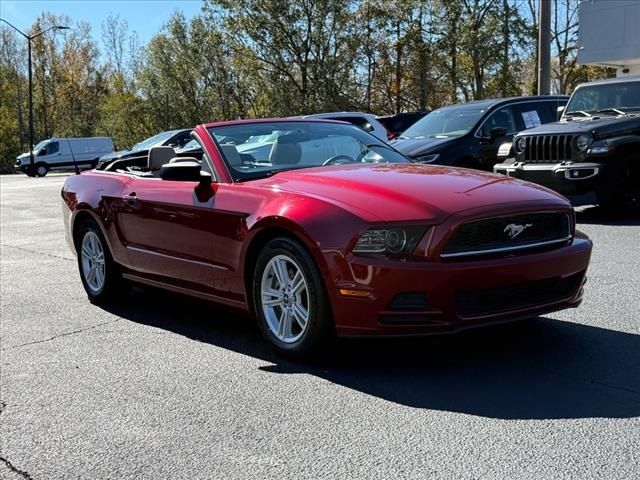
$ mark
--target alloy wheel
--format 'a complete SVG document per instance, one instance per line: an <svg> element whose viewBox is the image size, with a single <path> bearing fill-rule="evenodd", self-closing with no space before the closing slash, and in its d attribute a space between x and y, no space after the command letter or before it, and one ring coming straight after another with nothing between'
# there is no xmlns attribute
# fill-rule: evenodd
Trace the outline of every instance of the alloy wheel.
<svg viewBox="0 0 640 480"><path fill-rule="evenodd" d="M294 343L302 337L307 329L310 315L308 285L301 267L289 256L280 254L271 258L264 269L262 277L260 295L263 312L269 329L277 339L285 343Z"/></svg>
<svg viewBox="0 0 640 480"><path fill-rule="evenodd" d="M104 288L105 280L105 258L103 246L99 238L95 232L88 230L82 239L81 252L82 273L88 287L94 294L98 294Z"/></svg>

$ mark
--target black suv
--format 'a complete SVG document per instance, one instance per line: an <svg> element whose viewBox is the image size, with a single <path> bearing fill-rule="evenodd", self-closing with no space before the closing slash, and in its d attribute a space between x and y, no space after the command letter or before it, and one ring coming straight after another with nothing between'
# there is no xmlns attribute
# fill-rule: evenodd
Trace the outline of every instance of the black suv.
<svg viewBox="0 0 640 480"><path fill-rule="evenodd" d="M577 87L568 103L560 121L522 132L514 138L511 156L506 154L507 160L494 166L494 171L544 185L570 197L595 192L599 204L604 211L635 213L640 212L640 77L621 77L581 84ZM502 148L505 154L509 148Z"/></svg>
<svg viewBox="0 0 640 480"><path fill-rule="evenodd" d="M402 153L417 162L459 166L487 170L491 170L497 159L498 150L501 144L511 141L514 135L521 130L556 121L558 117L558 109L567 104L568 96L531 96L484 100L444 107L433 111L408 128L404 133L390 144Z"/></svg>
<svg viewBox="0 0 640 480"><path fill-rule="evenodd" d="M192 129L179 129L177 130L163 131L136 144L128 150L117 151L100 157L97 168L102 170L108 165L117 160L127 159L136 157L147 157L150 148L158 146L170 146L176 148L180 148L186 145L191 139L191 133Z"/></svg>

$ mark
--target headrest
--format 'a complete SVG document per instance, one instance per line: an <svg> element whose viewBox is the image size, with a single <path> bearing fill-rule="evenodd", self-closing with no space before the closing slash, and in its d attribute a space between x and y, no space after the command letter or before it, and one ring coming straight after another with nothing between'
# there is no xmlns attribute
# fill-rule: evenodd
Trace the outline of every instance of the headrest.
<svg viewBox="0 0 640 480"><path fill-rule="evenodd" d="M147 165L150 170L159 170L164 164L169 163L170 160L175 157L175 152L173 148L168 146L158 146L150 148L148 155L148 163Z"/></svg>
<svg viewBox="0 0 640 480"><path fill-rule="evenodd" d="M269 156L269 160L272 165L291 164L298 164L301 160L302 153L300 145L294 141L295 139L288 135L287 135L276 138L278 139L273 144Z"/></svg>

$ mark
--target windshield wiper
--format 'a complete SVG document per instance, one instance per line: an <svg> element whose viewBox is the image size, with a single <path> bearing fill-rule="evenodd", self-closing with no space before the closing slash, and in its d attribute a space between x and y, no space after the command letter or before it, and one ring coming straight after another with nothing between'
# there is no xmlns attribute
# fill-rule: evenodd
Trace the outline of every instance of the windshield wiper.
<svg viewBox="0 0 640 480"><path fill-rule="evenodd" d="M599 110L598 110L594 113L606 113L610 112L615 113L618 115L626 115L626 112L623 111L616 108L604 108Z"/></svg>
<svg viewBox="0 0 640 480"><path fill-rule="evenodd" d="M284 169L265 171L258 173L254 175L249 175L245 177L239 177L234 179L234 182L238 183L248 181L262 179L270 177L278 173L286 172L294 170L298 170L317 167L321 165L306 165Z"/></svg>
<svg viewBox="0 0 640 480"><path fill-rule="evenodd" d="M271 176L277 172L271 171L267 172L263 172L263 174L259 175L242 177L234 178L234 182L237 183L267 178Z"/></svg>
<svg viewBox="0 0 640 480"><path fill-rule="evenodd" d="M580 114L585 117L589 118L593 116L592 115L585 111L581 110L577 110L575 111L568 112L564 115L567 116L573 116L576 114Z"/></svg>

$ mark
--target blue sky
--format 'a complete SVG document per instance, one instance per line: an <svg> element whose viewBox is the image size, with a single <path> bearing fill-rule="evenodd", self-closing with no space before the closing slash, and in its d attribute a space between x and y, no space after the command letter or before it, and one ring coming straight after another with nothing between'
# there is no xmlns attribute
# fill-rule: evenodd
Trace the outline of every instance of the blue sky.
<svg viewBox="0 0 640 480"><path fill-rule="evenodd" d="M101 43L101 24L111 13L119 15L128 22L130 31L136 31L142 44L146 43L161 27L168 19L172 12L181 11L189 18L199 13L203 4L202 0L62 0L0 0L0 17L8 21L24 32L41 12L48 11L57 14L66 14L75 22L82 20L88 22L92 28L92 34L95 40Z"/></svg>

